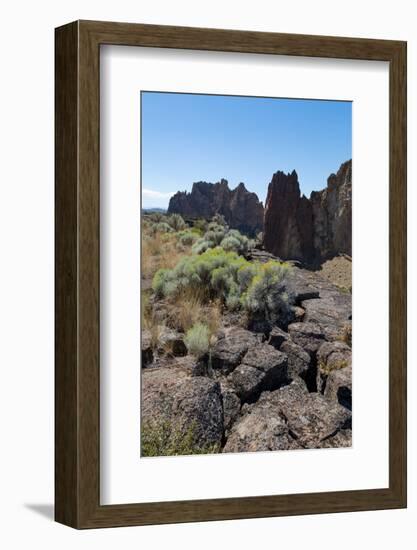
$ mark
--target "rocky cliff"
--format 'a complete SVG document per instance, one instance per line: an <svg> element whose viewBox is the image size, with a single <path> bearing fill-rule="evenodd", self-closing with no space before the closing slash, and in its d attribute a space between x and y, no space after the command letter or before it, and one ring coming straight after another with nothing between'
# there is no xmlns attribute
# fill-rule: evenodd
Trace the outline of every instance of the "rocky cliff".
<svg viewBox="0 0 417 550"><path fill-rule="evenodd" d="M294 259L310 265L319 263L326 259L341 253L351 255L352 249L352 205L351 201L352 187L352 163L350 159L341 165L337 173L329 176L326 189L312 193L309 199L301 195L297 173L286 174L279 171L274 174L269 185L265 208L264 225L264 246L266 250L283 259Z"/></svg>
<svg viewBox="0 0 417 550"><path fill-rule="evenodd" d="M227 180L223 179L216 183L198 182L194 183L191 192L177 192L170 200L168 213L178 213L187 217L199 217L210 218L216 213L222 214L230 227L237 229L252 236L262 230L264 209L256 194L248 191L242 182L233 191L229 188Z"/></svg>

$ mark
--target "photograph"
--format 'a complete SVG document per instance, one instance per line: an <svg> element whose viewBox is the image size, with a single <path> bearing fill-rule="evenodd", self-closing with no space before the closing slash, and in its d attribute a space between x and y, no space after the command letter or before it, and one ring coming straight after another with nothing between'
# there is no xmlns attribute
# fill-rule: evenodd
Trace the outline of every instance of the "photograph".
<svg viewBox="0 0 417 550"><path fill-rule="evenodd" d="M417 154L417 102L417 62L416 3L351 3L344 8L327 0L288 2L189 1L102 2L95 0L48 3L48 8L25 0L2 3L2 102L2 254L1 339L2 496L0 549L85 550L212 550L213 546L251 550L276 544L289 549L354 550L371 541L376 550L413 550L416 538L417 494L417 321Z"/></svg>
<svg viewBox="0 0 417 550"><path fill-rule="evenodd" d="M141 321L140 446L140 457L147 457L341 448L352 447L352 101L140 91L140 144L141 233L140 306Z"/></svg>

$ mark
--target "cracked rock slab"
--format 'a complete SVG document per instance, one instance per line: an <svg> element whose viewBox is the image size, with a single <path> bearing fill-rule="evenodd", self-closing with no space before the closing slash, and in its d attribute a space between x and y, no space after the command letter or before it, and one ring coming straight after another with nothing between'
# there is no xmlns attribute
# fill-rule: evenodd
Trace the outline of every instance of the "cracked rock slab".
<svg viewBox="0 0 417 550"><path fill-rule="evenodd" d="M305 377L310 367L311 362L311 358L310 354L305 351L302 347L296 344L290 339L288 339L282 343L280 350L287 355L288 359L288 376L293 379L299 376Z"/></svg>
<svg viewBox="0 0 417 550"><path fill-rule="evenodd" d="M322 328L328 340L337 340L340 336L340 334L346 324L352 317L352 298L350 294L344 294L336 291L332 292L321 294L319 299L312 299L303 301L301 305L305 310L304 321L319 324Z"/></svg>
<svg viewBox="0 0 417 550"><path fill-rule="evenodd" d="M308 322L299 322L297 323L293 323L288 326L288 331L293 341L307 352L311 354L315 353L325 340L325 334L320 325L316 323Z"/></svg>
<svg viewBox="0 0 417 550"><path fill-rule="evenodd" d="M242 359L242 364L237 367L228 378L235 388L243 403L244 402L256 398L261 391L277 389L288 381L288 360L286 355L268 344L262 344L249 349Z"/></svg>
<svg viewBox="0 0 417 550"><path fill-rule="evenodd" d="M239 364L249 348L255 346L261 342L261 337L243 328L235 327L227 330L218 340L211 352L211 361L213 369L218 369L222 371L226 374L230 373Z"/></svg>
<svg viewBox="0 0 417 550"><path fill-rule="evenodd" d="M348 410L337 403L329 401L319 394L315 393L308 393L301 384L293 383L275 391L262 393L258 401L251 405L245 405L242 409L242 415L233 426L225 447L225 452L236 452L246 450L277 450L303 448L319 448L328 440L327 446L336 445L338 438L332 440L341 430L350 429L351 416Z"/></svg>
<svg viewBox="0 0 417 550"><path fill-rule="evenodd" d="M300 448L296 441L290 436L288 429L284 421L279 417L274 417L270 416L268 410L260 407L247 414L243 415L234 425L227 440L227 442L223 450L224 453L266 451L271 451L295 449Z"/></svg>

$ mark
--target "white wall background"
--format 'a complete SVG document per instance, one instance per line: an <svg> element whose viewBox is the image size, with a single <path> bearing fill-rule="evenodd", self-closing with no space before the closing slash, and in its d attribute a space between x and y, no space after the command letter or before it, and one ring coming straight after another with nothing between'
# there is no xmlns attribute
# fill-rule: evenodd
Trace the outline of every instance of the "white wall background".
<svg viewBox="0 0 417 550"><path fill-rule="evenodd" d="M284 2L260 0L249 5L237 0L185 1L72 0L57 2L10 1L1 5L0 126L0 225L1 262L0 277L0 366L2 375L0 401L0 546L9 549L30 547L67 549L97 547L102 549L160 547L178 548L267 547L341 549L371 545L381 550L396 547L407 550L416 546L417 490L417 337L417 297L415 281L417 277L417 160L415 152L417 147L417 19L413 0L386 1L354 0L343 3L325 0ZM407 510L150 527L78 532L52 522L53 479L53 225L54 27L79 18L134 22L397 39L408 40L409 154L408 172L409 192L409 506Z"/></svg>

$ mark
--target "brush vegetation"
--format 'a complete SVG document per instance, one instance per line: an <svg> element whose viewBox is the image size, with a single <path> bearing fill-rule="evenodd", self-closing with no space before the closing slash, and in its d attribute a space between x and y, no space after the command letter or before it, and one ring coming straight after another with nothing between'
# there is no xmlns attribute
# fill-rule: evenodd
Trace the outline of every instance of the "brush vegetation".
<svg viewBox="0 0 417 550"><path fill-rule="evenodd" d="M270 261L264 264L249 261L235 252L226 251L219 246L204 252L183 257L172 270L168 268L158 270L153 279L152 288L158 298L168 298L175 297L186 291L191 291L198 295L203 303L218 299L226 309L233 311L244 309L252 318L263 318L274 322L288 315L288 311L291 305L291 299L286 290L285 281L290 269L288 264L275 261Z"/></svg>
<svg viewBox="0 0 417 550"><path fill-rule="evenodd" d="M141 455L144 457L167 456L192 455L199 454L211 454L220 452L217 444L200 446L196 444L195 429L195 425L191 424L188 428L182 428L167 419L160 419L162 420L143 423L141 431Z"/></svg>
<svg viewBox="0 0 417 550"><path fill-rule="evenodd" d="M263 264L248 260L250 251L255 242L235 229L230 229L222 216L216 215L208 222L204 220L185 221L179 214L166 215L156 212L142 217L142 277L147 283L142 312L144 326L150 331L153 340L157 340L162 323L185 334L185 340L189 353L197 355L208 350L213 338L219 330L225 312L244 312L248 320L262 320L285 325L290 315L293 301L286 289L286 280L291 268L286 262L272 261ZM155 306L163 302L163 314L161 319L161 309Z"/></svg>

